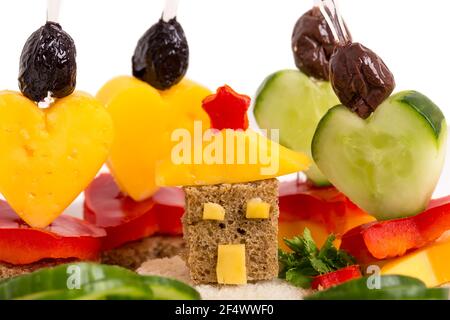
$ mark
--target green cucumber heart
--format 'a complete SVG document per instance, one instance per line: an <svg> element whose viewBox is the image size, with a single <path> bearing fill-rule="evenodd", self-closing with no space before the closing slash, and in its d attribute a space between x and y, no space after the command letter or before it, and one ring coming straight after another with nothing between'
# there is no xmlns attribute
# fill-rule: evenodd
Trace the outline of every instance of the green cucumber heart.
<svg viewBox="0 0 450 320"><path fill-rule="evenodd" d="M330 109L319 124L312 142L312 152L314 160L320 169L331 182L361 208L380 220L384 220L410 216L420 213L426 208L438 181L444 164L447 140L447 127L444 115L436 105L425 96L415 91L409 91L396 94L388 99L365 121L342 105Z"/></svg>
<svg viewBox="0 0 450 320"><path fill-rule="evenodd" d="M258 124L262 129L280 129L280 143L286 147L296 151L303 152L311 157L311 142L318 123L325 113L332 107L340 103L334 92L329 82L319 81L315 81L299 71L293 70L283 70L269 76L263 83L258 91L255 101L254 112L255 117ZM328 181L319 170L316 165L312 165L307 173L308 177L318 186L329 185Z"/></svg>

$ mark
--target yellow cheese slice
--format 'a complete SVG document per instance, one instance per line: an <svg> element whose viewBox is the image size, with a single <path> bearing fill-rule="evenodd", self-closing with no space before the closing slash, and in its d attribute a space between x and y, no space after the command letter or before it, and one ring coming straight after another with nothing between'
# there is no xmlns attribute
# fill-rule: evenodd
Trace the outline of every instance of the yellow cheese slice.
<svg viewBox="0 0 450 320"><path fill-rule="evenodd" d="M151 196L158 188L155 182L155 166L159 160L169 157L172 144L170 140L171 133L177 129L193 130L195 120L199 121L205 129L209 127L209 118L202 108L202 100L211 93L209 90L189 80L185 80L168 90L160 92L146 83L130 76L121 76L110 81L97 93L97 98L104 103L113 119L116 134L108 161L108 166L121 190L138 202Z"/></svg>
<svg viewBox="0 0 450 320"><path fill-rule="evenodd" d="M105 161L113 139L113 125L109 115L101 103L87 94L78 92L57 101L47 109L38 108L36 104L17 92L3 91L0 95L0 191L11 206L24 221L33 227L44 228L57 218L74 199L79 195L95 176Z"/></svg>
<svg viewBox="0 0 450 320"><path fill-rule="evenodd" d="M381 270L381 274L391 274L411 276L421 280L429 287L435 287L450 282L450 270L449 266L450 256L450 240L446 240L437 242L427 247L417 250L399 258L391 260L384 265Z"/></svg>
<svg viewBox="0 0 450 320"><path fill-rule="evenodd" d="M172 149L171 156L158 164L156 172L156 181L159 186L183 186L210 185L228 183L242 183L273 178L305 170L310 166L310 160L306 155L292 151L249 129L244 131L226 129L206 136L187 137L180 139L180 143Z"/></svg>

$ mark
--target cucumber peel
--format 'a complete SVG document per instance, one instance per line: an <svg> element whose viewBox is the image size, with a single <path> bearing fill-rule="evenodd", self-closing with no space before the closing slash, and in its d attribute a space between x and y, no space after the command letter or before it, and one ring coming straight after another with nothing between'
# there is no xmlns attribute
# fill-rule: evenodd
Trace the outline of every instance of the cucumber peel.
<svg viewBox="0 0 450 320"><path fill-rule="evenodd" d="M35 272L0 282L0 300L20 299L25 300L143 300L195 300L200 299L199 293L191 287L179 281L155 276L142 276L121 267L88 263L71 263L51 268L42 269Z"/></svg>
<svg viewBox="0 0 450 320"><path fill-rule="evenodd" d="M410 91L398 95L398 99L403 102L407 104L413 108L425 118L429 123L437 139L439 139L440 134L443 129L443 125L445 125L445 117L444 115L437 105L436 105L427 97L423 95L416 91Z"/></svg>
<svg viewBox="0 0 450 320"><path fill-rule="evenodd" d="M79 289L65 290L62 289L35 293L23 296L15 299L20 300L152 300L153 296L152 290L138 281L116 280L106 280L88 284Z"/></svg>
<svg viewBox="0 0 450 320"><path fill-rule="evenodd" d="M312 155L321 172L342 192L361 208L379 220L386 220L413 216L425 210L428 205L441 174L445 159L447 140L447 126L445 118L441 111L430 99L415 91L405 91L392 96L388 99L365 121L342 105L330 109L320 122L315 133L312 144Z"/></svg>
<svg viewBox="0 0 450 320"><path fill-rule="evenodd" d="M320 291L305 298L307 300L448 300L450 291L446 288L427 288L423 282L417 279L405 276L394 275L380 276L379 279L380 288L370 288L371 281L370 277L366 277L350 281L324 291Z"/></svg>
<svg viewBox="0 0 450 320"><path fill-rule="evenodd" d="M152 289L154 296L154 300L200 300L201 298L199 293L195 289L184 283L173 279L165 278L154 276L146 276L143 278L143 282Z"/></svg>
<svg viewBox="0 0 450 320"><path fill-rule="evenodd" d="M279 129L280 144L292 150L305 153L311 157L311 142L318 123L325 113L332 107L340 103L334 92L329 82L313 80L298 70L282 70L271 75L264 80L257 93L254 106L254 114L259 127L266 130ZM317 186L324 186L329 185L328 181L314 163L306 173L309 179L314 182Z"/></svg>

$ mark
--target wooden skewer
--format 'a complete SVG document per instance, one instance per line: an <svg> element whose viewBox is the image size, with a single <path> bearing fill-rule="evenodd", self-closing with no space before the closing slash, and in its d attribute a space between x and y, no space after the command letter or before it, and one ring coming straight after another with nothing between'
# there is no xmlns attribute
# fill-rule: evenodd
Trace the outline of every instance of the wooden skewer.
<svg viewBox="0 0 450 320"><path fill-rule="evenodd" d="M58 23L59 21L59 17L61 2L61 0L47 0L47 21L52 22Z"/></svg>
<svg viewBox="0 0 450 320"><path fill-rule="evenodd" d="M180 0L166 0L165 5L165 7L163 13L163 21L168 22L173 19L176 18L178 10Z"/></svg>
<svg viewBox="0 0 450 320"><path fill-rule="evenodd" d="M315 0L315 5L319 7L327 22L333 34L334 39L338 43L347 43L349 40L349 36L342 17L340 13L337 5L335 0Z"/></svg>

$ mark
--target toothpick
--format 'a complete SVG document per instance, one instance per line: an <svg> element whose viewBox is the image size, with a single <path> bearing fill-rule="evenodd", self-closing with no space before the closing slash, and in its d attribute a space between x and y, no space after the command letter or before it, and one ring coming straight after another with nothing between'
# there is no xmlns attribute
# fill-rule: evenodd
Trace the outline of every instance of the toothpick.
<svg viewBox="0 0 450 320"><path fill-rule="evenodd" d="M59 21L59 17L61 2L61 0L47 0L47 21L49 22L53 22L58 23Z"/></svg>
<svg viewBox="0 0 450 320"><path fill-rule="evenodd" d="M332 32L334 38L337 43L347 43L349 40L349 36L342 17L338 8L337 4L337 0L315 0L315 5L319 8L323 15Z"/></svg>
<svg viewBox="0 0 450 320"><path fill-rule="evenodd" d="M166 0L165 5L165 7L163 13L163 21L168 22L173 19L176 18L179 4L180 0Z"/></svg>

